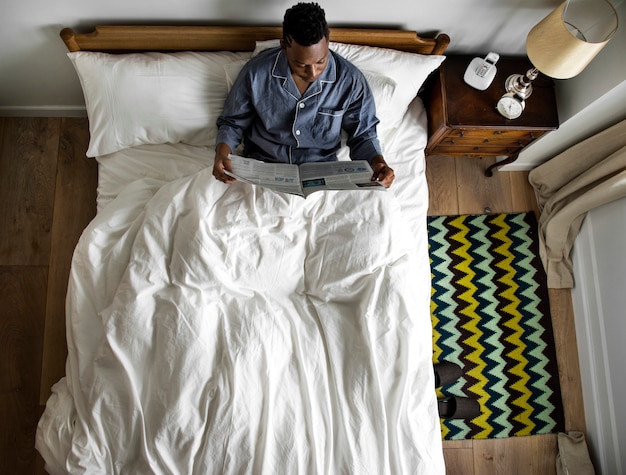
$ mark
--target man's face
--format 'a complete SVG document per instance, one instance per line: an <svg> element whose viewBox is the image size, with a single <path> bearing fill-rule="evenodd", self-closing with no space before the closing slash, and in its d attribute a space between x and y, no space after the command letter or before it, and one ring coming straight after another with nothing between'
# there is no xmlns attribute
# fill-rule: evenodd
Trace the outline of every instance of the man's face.
<svg viewBox="0 0 626 475"><path fill-rule="evenodd" d="M310 46L302 46L293 40L288 47L281 39L281 46L287 57L291 72L306 83L312 83L322 74L328 62L329 48L329 42L327 38L323 38L320 42Z"/></svg>

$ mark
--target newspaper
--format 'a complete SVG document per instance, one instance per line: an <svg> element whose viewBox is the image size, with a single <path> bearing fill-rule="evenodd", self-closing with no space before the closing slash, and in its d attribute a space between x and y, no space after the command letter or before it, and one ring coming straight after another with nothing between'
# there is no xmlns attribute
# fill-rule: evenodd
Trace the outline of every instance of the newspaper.
<svg viewBox="0 0 626 475"><path fill-rule="evenodd" d="M308 162L300 164L270 163L231 154L232 172L225 171L226 174L243 182L263 186L279 192L298 195L305 198L312 193L321 190L356 190L361 189L386 191L386 187L380 181L372 181L373 170L367 161L361 161Z"/></svg>

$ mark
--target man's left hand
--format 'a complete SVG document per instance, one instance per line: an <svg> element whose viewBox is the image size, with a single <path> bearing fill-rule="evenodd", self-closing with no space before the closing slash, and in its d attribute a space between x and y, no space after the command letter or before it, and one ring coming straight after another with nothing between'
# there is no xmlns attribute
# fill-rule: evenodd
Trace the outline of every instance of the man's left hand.
<svg viewBox="0 0 626 475"><path fill-rule="evenodd" d="M382 183L385 187L389 188L392 184L395 179L395 174L393 169L389 167L382 156L379 155L371 161L373 172L372 181L378 181Z"/></svg>

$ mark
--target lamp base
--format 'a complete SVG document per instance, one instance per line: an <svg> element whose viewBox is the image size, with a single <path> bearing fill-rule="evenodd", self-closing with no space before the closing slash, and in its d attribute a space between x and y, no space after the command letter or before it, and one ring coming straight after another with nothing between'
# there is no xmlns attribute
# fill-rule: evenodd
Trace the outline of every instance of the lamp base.
<svg viewBox="0 0 626 475"><path fill-rule="evenodd" d="M520 74L514 74L508 77L505 82L505 88L507 92L513 93L520 97L523 100L527 99L532 93L532 81L538 77L539 71L535 68L531 68L524 75Z"/></svg>

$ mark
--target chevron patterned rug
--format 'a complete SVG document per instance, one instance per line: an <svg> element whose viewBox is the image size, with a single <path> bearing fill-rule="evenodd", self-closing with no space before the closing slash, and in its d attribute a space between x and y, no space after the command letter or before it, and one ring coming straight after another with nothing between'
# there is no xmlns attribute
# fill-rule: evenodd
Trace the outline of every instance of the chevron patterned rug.
<svg viewBox="0 0 626 475"><path fill-rule="evenodd" d="M463 367L463 376L456 382L438 390L438 397L453 396L478 399L482 414L472 420L441 419L443 440L482 439L552 433L564 430L564 422L545 274L538 255L537 224L533 213L428 217L429 246L432 276L431 313L434 331L434 362L449 361Z"/></svg>

